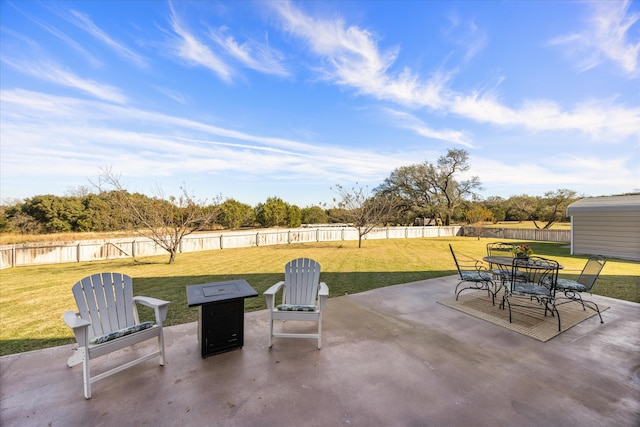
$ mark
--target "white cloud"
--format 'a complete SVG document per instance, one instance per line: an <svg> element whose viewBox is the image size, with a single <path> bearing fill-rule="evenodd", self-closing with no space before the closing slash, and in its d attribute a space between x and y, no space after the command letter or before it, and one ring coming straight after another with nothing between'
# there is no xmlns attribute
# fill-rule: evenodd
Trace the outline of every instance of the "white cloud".
<svg viewBox="0 0 640 427"><path fill-rule="evenodd" d="M71 22L105 44L112 49L119 55L131 61L137 65L143 67L147 65L144 57L136 53L129 48L114 39L96 25L86 14L71 9L71 16L66 18Z"/></svg>
<svg viewBox="0 0 640 427"><path fill-rule="evenodd" d="M409 113L388 108L382 110L391 120L396 126L405 128L427 138L448 142L457 145L461 145L469 148L473 148L473 144L469 140L468 135L464 132L452 129L434 129L426 125L424 121Z"/></svg>
<svg viewBox="0 0 640 427"><path fill-rule="evenodd" d="M287 30L306 41L317 56L325 58L330 67L321 71L326 78L338 84L354 88L362 94L394 102L406 107L417 108L427 108L453 114L479 122L503 126L521 126L534 131L563 130L575 130L596 136L610 136L616 139L624 138L637 134L640 117L640 109L615 105L609 100L595 100L577 105L567 110L553 100L523 100L519 109L504 104L492 93L497 90L463 93L450 88L453 72L448 73L439 71L426 81L421 79L419 75L407 68L397 75L390 75L389 70L398 57L399 48L391 49L384 53L380 52L371 32L354 26L347 27L342 19L333 20L314 18L306 15L289 2L274 4L284 22ZM487 38L473 25L469 31L473 34L481 34L477 38L477 45L471 49L476 52L484 47ZM625 20L616 15L621 23L616 28L625 30L638 18L633 16ZM622 34L609 31L619 35L618 45L613 38L609 46L621 47ZM610 23L602 26L609 28L617 21L610 16L604 20ZM462 131L453 131L446 138L458 138ZM429 129L425 129L425 136L439 135ZM636 52L638 46L629 49ZM464 143L463 139L456 143Z"/></svg>
<svg viewBox="0 0 640 427"><path fill-rule="evenodd" d="M79 53L93 66L97 67L102 65L99 59L85 48L82 44L54 26L47 23L28 14L21 10L20 12L31 21L55 37L61 40L68 46ZM26 39L26 43L35 47L33 48L38 50L40 46L33 46L37 44ZM18 38L23 38L20 34L8 31L12 36Z"/></svg>
<svg viewBox="0 0 640 427"><path fill-rule="evenodd" d="M74 89L86 93L103 100L119 103L123 103L127 101L126 96L117 88L91 80L82 78L52 62L42 62L11 59L3 56L1 61L23 74L29 75L38 79Z"/></svg>
<svg viewBox="0 0 640 427"><path fill-rule="evenodd" d="M174 54L183 60L190 64L202 66L212 71L220 77L224 82L230 82L232 78L232 69L217 55L205 44L199 40L196 36L187 30L181 23L171 3L171 26L173 30L179 37L174 39L171 45Z"/></svg>
<svg viewBox="0 0 640 427"><path fill-rule="evenodd" d="M592 14L587 23L587 28L582 31L560 36L550 41L552 44L569 46L569 56L576 57L578 62L577 66L583 71L599 66L607 59L620 68L627 75L631 77L638 77L639 73L638 60L640 49L640 40L633 40L629 30L634 26L640 17L640 13L628 14L630 0L623 1L609 1L588 3L591 7Z"/></svg>
<svg viewBox="0 0 640 427"><path fill-rule="evenodd" d="M513 109L502 104L491 94L483 94L475 93L467 96L457 96L452 103L450 108L452 112L476 121L507 126L522 126L533 131L543 131L558 130L577 131L589 134L595 137L609 137L614 142L638 134L638 123L640 123L640 108L627 108L615 105L608 100L585 102L577 105L571 110L563 110L556 102L548 100L525 100L520 108Z"/></svg>
<svg viewBox="0 0 640 427"><path fill-rule="evenodd" d="M450 40L464 50L463 61L468 62L486 47L488 43L488 36L485 31L478 27L476 23L472 21L465 25L462 24L460 18L455 14L451 14L449 17L449 27L446 28L444 32L445 37Z"/></svg>
<svg viewBox="0 0 640 427"><path fill-rule="evenodd" d="M388 153L310 144L268 136L254 135L216 126L202 122L129 107L57 96L23 90L5 90L0 93L1 110L13 112L3 116L3 125L0 134L3 144L2 168L3 176L39 176L57 172L61 175L87 176L89 169L95 175L101 166L115 165L129 176L161 176L173 173L214 173L225 171L241 174L247 177L286 173L289 181L298 176L318 181L339 182L358 180L364 182L382 180L391 168L405 164L416 158L416 153ZM26 162L30 167L22 168Z"/></svg>
<svg viewBox="0 0 640 427"><path fill-rule="evenodd" d="M225 34L225 28L218 31L210 31L210 37L231 56L247 67L267 74L271 74L288 77L289 73L281 63L283 55L279 52L269 47L268 44L262 44L252 40L246 42L241 44L236 41L233 36Z"/></svg>
<svg viewBox="0 0 640 427"><path fill-rule="evenodd" d="M503 197L520 194L541 195L548 190L559 188L569 188L581 194L602 195L610 194L608 189L613 188L625 189L631 192L640 185L640 179L637 168L632 157L617 157L606 159L601 157L561 154L547 157L546 162L531 162L529 158L523 158L518 161L505 162L501 159L476 157L473 158L472 168L467 175L480 175L484 188L490 188L493 195L505 188L511 192ZM518 181L522 186L522 191L518 191Z"/></svg>
<svg viewBox="0 0 640 427"><path fill-rule="evenodd" d="M419 80L419 76L407 68L397 75L391 76L386 73L397 58L399 49L394 47L385 52L380 52L374 40L374 35L369 31L353 26L347 27L342 19L330 20L316 19L304 14L290 3L273 3L283 19L286 30L302 38L308 43L315 54L324 59L329 66L321 71L324 78L342 85L355 88L364 94L410 106L438 108L442 105L441 93L448 78L446 74L438 73L425 82Z"/></svg>

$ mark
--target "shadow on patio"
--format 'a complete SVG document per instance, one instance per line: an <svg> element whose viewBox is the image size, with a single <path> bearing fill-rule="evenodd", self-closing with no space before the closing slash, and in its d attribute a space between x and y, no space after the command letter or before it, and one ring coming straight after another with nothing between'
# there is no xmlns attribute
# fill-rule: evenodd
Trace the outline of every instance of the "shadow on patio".
<svg viewBox="0 0 640 427"><path fill-rule="evenodd" d="M200 357L196 322L165 328L167 364L161 368L155 359L94 384L92 400L85 400L82 393L82 367L67 368L66 361L71 352L71 345L0 357L0 424L6 427L32 425L69 426L84 425L237 426L319 426L516 425L601 425L634 426L640 425L640 304L594 296L595 301L612 307L603 313L604 325L594 316L544 343L436 303L452 295L457 279L453 276L394 286L330 299L323 318L323 350L317 350L314 340L275 340L273 348L268 350L268 312L252 312L245 315L245 348L204 359ZM97 372L130 355L127 350L97 360L92 369Z"/></svg>

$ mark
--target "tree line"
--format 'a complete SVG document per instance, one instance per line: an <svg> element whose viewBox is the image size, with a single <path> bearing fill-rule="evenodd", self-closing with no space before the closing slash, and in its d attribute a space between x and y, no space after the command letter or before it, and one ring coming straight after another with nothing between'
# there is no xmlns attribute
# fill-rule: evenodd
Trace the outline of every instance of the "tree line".
<svg viewBox="0 0 640 427"><path fill-rule="evenodd" d="M427 161L395 169L380 185L371 190L361 186L345 187L337 184L333 189L337 196L332 207L320 206L300 207L273 196L253 207L229 197L224 201L218 196L211 201L198 200L182 187L179 196L166 195L158 187L152 196L130 192L120 183L120 179L109 170L102 170L99 182L91 187L79 187L66 196L40 195L21 201L0 204L0 232L31 234L70 232L109 232L131 230L150 238L170 254L169 264L174 262L181 239L192 232L220 229L237 229L251 227L283 227L296 228L304 224L349 223L358 229L360 247L363 236L377 226L467 223L532 220L537 228L550 228L555 222L564 220L567 205L579 199L574 191L562 189L547 192L543 197L523 195L482 199L478 194L482 184L478 177L459 179L460 174L469 170L468 154L465 150L451 149L434 163Z"/></svg>
<svg viewBox="0 0 640 427"><path fill-rule="evenodd" d="M65 196L39 195L20 201L3 201L0 207L0 231L24 234L39 234L69 232L102 232L119 231L143 227L146 217L152 214L169 213L175 217L187 213L203 222L200 227L206 230L254 227L298 227L302 224L353 223L366 205L370 209L384 200L385 207L375 214L377 225L415 225L432 218L443 224L512 221L534 221L539 228L549 228L554 222L566 220L565 213L567 205L579 199L574 191L562 189L547 192L544 196L515 195L506 199L497 196L481 199L476 193L481 187L478 176L465 180L457 180L459 173L468 170L468 153L464 150L450 150L434 164L427 162L397 168L377 187L371 190L357 185L349 189L338 184L333 188L337 196L332 207L318 205L301 207L274 196L254 206L229 198L223 201L218 197L209 202L198 201L183 188L181 196L165 196L159 189L151 196L139 193L129 193L109 171L103 171L103 178L111 186L78 187ZM358 222L371 222L366 214ZM206 216L207 211L215 214Z"/></svg>

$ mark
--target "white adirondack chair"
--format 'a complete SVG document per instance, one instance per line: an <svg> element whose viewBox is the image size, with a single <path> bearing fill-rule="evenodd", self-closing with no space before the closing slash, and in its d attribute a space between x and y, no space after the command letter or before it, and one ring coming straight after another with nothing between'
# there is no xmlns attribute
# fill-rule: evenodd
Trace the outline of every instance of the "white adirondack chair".
<svg viewBox="0 0 640 427"><path fill-rule="evenodd" d="M79 312L68 311L64 313L64 321L73 330L78 346L74 355L70 357L67 363L69 368L83 362L84 394L86 399L91 398L91 384L133 366L160 355L160 366L165 364L162 322L166 319L168 302L154 298L138 296L133 297L132 281L131 277L120 273L101 273L86 277L75 284L72 289ZM158 341L158 350L129 362L92 377L90 370L90 360L156 337ZM153 308L155 313L155 322L140 323L136 303Z"/></svg>
<svg viewBox="0 0 640 427"><path fill-rule="evenodd" d="M299 258L291 261L285 265L285 280L277 283L269 288L264 294L270 314L270 327L269 348L273 343L273 337L294 338L318 338L318 349L321 349L322 311L328 298L329 290L325 282L319 282L320 274L320 264L313 260L306 258ZM274 332L274 320L314 321L318 324L317 333L294 333ZM282 303L276 306L276 294L282 289Z"/></svg>

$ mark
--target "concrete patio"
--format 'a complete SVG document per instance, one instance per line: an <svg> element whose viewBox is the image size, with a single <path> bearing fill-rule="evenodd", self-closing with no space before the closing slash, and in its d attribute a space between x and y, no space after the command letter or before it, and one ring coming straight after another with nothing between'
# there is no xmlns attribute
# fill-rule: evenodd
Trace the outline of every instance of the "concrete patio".
<svg viewBox="0 0 640 427"><path fill-rule="evenodd" d="M594 296L594 301L612 307L603 313L604 325L595 316L543 343L436 303L452 294L457 281L454 276L394 286L330 299L324 315L322 350L318 351L313 340L276 340L272 349L268 349L268 312L262 311L245 314L245 348L204 359L200 358L196 322L165 328L167 364L162 368L153 360L93 384L93 399L85 400L82 393L82 366L66 367L71 346L0 357L0 426L327 426L640 426L640 304ZM96 373L128 356L131 350L97 359L93 369Z"/></svg>

